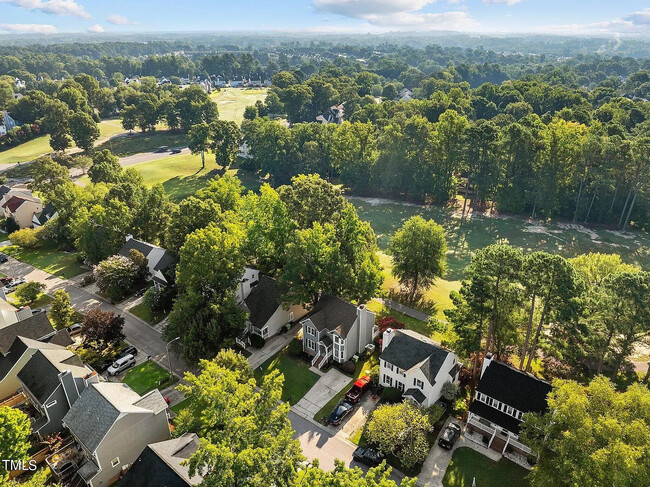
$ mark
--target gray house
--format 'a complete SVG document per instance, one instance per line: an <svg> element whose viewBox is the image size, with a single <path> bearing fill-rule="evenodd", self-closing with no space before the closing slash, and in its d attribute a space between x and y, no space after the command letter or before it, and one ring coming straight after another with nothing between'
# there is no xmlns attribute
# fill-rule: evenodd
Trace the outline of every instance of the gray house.
<svg viewBox="0 0 650 487"><path fill-rule="evenodd" d="M24 392L31 405L37 410L40 417L32 424L33 432L38 434L42 438L61 431L63 418L79 397L81 393L90 383L98 382L99 376L90 368L84 365L77 355L66 349L39 349L31 356L17 376Z"/></svg>
<svg viewBox="0 0 650 487"><path fill-rule="evenodd" d="M169 439L170 433L167 412L167 405L161 393L156 389L143 396L138 395L128 385L120 383L101 382L89 385L62 420L75 440L47 459L48 464L57 478L63 482L67 479L76 482L81 481L90 487L111 486L120 476L139 456L147 445Z"/></svg>
<svg viewBox="0 0 650 487"><path fill-rule="evenodd" d="M169 283L167 279L168 270L176 265L176 258L170 252L165 249L149 243L134 238L128 234L125 245L119 250L118 254L129 258L131 250L136 250L143 254L147 261L147 266L149 273L149 277L157 288L167 286Z"/></svg>
<svg viewBox="0 0 650 487"><path fill-rule="evenodd" d="M303 351L313 356L312 365L320 369L331 360L339 363L343 363L351 359L354 355L362 353L367 345L372 343L375 332L375 314L371 312L363 305L357 307L338 298L327 294L323 294L311 314L301 321L303 336Z"/></svg>

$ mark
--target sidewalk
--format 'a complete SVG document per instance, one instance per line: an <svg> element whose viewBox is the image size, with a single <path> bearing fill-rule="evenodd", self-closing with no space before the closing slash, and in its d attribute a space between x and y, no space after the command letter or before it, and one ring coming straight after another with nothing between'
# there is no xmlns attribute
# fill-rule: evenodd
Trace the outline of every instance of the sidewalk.
<svg viewBox="0 0 650 487"><path fill-rule="evenodd" d="M246 350L252 353L248 360L252 369L255 369L263 364L267 360L288 345L301 328L299 324L296 324L286 333L274 336L266 342L263 348L257 349L250 347Z"/></svg>
<svg viewBox="0 0 650 487"><path fill-rule="evenodd" d="M381 298L375 298L375 300L394 310L404 314L410 317L423 321L428 321L430 315L420 311L401 304L396 302L389 299Z"/></svg>

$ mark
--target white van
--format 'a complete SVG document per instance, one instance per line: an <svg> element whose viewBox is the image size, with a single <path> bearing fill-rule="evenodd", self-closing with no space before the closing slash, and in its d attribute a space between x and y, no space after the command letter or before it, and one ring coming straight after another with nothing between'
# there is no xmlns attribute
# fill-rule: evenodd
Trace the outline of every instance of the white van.
<svg viewBox="0 0 650 487"><path fill-rule="evenodd" d="M108 375L114 376L135 365L136 363L135 359L133 355L129 354L115 361L107 370Z"/></svg>

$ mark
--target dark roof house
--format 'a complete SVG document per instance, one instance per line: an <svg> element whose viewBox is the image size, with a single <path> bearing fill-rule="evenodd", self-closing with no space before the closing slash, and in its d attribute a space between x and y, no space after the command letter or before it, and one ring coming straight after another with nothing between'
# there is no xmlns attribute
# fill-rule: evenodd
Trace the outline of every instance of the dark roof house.
<svg viewBox="0 0 650 487"><path fill-rule="evenodd" d="M144 255L147 260L147 266L149 271L149 275L156 285L164 286L168 284L167 279L164 272L176 264L176 259L173 254L162 248L152 244L136 239L129 235L124 246L117 252L124 257L130 257L130 250L136 250Z"/></svg>
<svg viewBox="0 0 650 487"><path fill-rule="evenodd" d="M67 346L74 343L66 330L55 330L49 320L46 313L37 313L25 319L16 322L0 329L0 353L5 354L13 344L15 339L19 336L35 340L52 343L63 346Z"/></svg>

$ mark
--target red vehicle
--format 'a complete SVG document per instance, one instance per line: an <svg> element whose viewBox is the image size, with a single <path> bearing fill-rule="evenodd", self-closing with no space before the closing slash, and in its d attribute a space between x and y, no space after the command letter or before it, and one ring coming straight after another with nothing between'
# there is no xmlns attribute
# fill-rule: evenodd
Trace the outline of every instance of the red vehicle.
<svg viewBox="0 0 650 487"><path fill-rule="evenodd" d="M357 403L361 398L366 391L370 388L371 384L371 380L369 376L364 376L355 381L351 389L346 393L345 398L346 401L352 403Z"/></svg>

